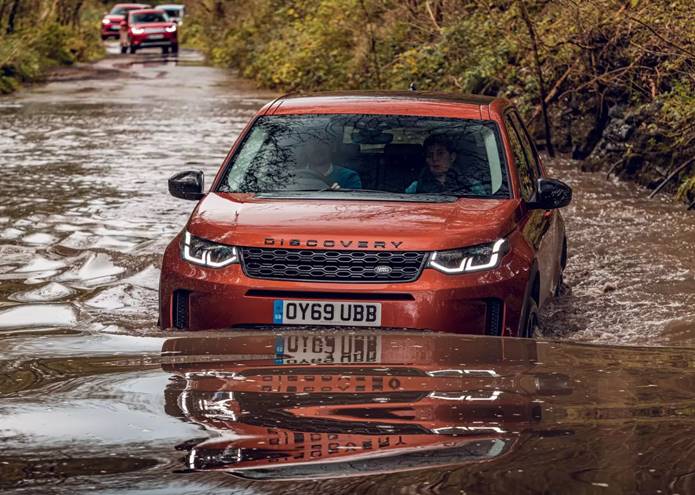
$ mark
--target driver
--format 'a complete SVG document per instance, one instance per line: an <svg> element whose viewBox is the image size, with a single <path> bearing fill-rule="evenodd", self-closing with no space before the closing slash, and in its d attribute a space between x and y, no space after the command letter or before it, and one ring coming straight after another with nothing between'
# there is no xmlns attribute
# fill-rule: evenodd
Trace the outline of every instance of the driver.
<svg viewBox="0 0 695 495"><path fill-rule="evenodd" d="M354 171L348 168L333 164L331 159L333 150L330 143L323 141L315 141L303 149L303 159L309 169L315 172L333 189L361 189L362 187L360 176Z"/></svg>
<svg viewBox="0 0 695 495"><path fill-rule="evenodd" d="M454 164L457 157L453 143L446 135L436 134L428 137L423 143L426 165L418 179L412 182L406 189L405 193L431 193L464 192L475 194L485 194L484 185L477 181L471 182Z"/></svg>

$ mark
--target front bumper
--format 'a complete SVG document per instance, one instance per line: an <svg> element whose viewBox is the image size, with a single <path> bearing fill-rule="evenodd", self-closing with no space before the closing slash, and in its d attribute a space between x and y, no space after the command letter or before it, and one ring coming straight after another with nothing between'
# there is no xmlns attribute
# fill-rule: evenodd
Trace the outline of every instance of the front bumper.
<svg viewBox="0 0 695 495"><path fill-rule="evenodd" d="M230 265L221 269L213 269L191 264L181 259L180 252L181 234L167 248L163 262L160 285L160 324L162 328L184 328L190 330L221 328L273 326L274 301L278 299L296 299L316 301L364 301L380 303L382 308L381 328L404 328L459 333L516 335L524 300L526 288L533 259L529 248L522 238L510 239L511 250L496 269L483 272L454 275L447 275L426 267L416 281L402 283L334 283L256 279L246 276L240 264Z"/></svg>
<svg viewBox="0 0 695 495"><path fill-rule="evenodd" d="M152 37L154 35L147 35L131 36L130 43L134 46L138 48L155 47L165 47L175 45L177 44L177 39L176 34L172 35L168 33L164 33L162 38L156 39Z"/></svg>

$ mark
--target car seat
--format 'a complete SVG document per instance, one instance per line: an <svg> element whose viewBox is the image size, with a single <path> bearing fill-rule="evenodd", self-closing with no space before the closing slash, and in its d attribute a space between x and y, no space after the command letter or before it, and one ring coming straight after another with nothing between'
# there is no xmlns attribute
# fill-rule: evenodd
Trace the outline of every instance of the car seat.
<svg viewBox="0 0 695 495"><path fill-rule="evenodd" d="M396 192L404 192L407 187L418 177L425 164L423 147L419 144L386 144L383 153L381 171L378 183L379 188L387 191Z"/></svg>

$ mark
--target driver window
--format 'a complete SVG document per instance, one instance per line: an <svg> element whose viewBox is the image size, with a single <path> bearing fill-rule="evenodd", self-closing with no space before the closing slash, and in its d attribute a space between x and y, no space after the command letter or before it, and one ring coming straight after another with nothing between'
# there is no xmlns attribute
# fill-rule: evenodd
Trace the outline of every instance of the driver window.
<svg viewBox="0 0 695 495"><path fill-rule="evenodd" d="M521 140L522 145L526 154L530 161L532 166L532 171L536 177L540 177L542 175L538 158L537 153L533 145L526 129L522 123L521 119L516 112L511 112L510 116Z"/></svg>

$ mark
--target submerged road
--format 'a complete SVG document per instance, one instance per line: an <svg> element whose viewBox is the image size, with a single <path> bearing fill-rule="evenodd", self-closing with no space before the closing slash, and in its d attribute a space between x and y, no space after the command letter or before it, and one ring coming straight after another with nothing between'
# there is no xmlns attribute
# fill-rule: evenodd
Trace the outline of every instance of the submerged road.
<svg viewBox="0 0 695 495"><path fill-rule="evenodd" d="M196 53L183 50L178 58L164 58L154 51L128 56L111 55L93 67L60 73L60 80L0 99L0 149L3 191L0 205L0 490L22 493L310 493L636 493L686 493L694 491L695 350L624 348L426 335L324 334L235 334L232 340L197 333L177 341L156 329L158 270L162 250L183 224L193 205L168 196L166 181L173 172L196 166L210 179L251 114L274 95L254 89L227 71L205 66ZM598 343L695 346L695 216L665 197L647 201L645 191L577 171L577 164L559 160L549 164L554 175L575 187L575 201L566 211L570 250L566 293L544 310L543 338ZM226 476L217 469L248 478L293 478L299 481L252 482ZM295 365L308 357L323 363L306 369ZM296 345L303 339L312 339L314 354Z"/></svg>
<svg viewBox="0 0 695 495"><path fill-rule="evenodd" d="M181 227L194 204L169 197L165 180L174 172L191 168L203 168L209 181L246 121L273 94L260 91L226 71L205 66L197 53L184 50L178 58L164 58L154 50L134 56L113 55L90 68L59 74L61 80L0 99L0 154L3 158L3 193L0 205L0 330L56 328L103 334L149 334L155 330L159 258L167 243ZM575 189L575 202L565 211L568 227L570 259L566 279L570 290L543 312L542 335L552 338L644 345L695 343L695 217L669 199L645 200L646 192L629 185L606 181L602 175L577 172L577 164L560 160L548 163L554 175L569 182Z"/></svg>

